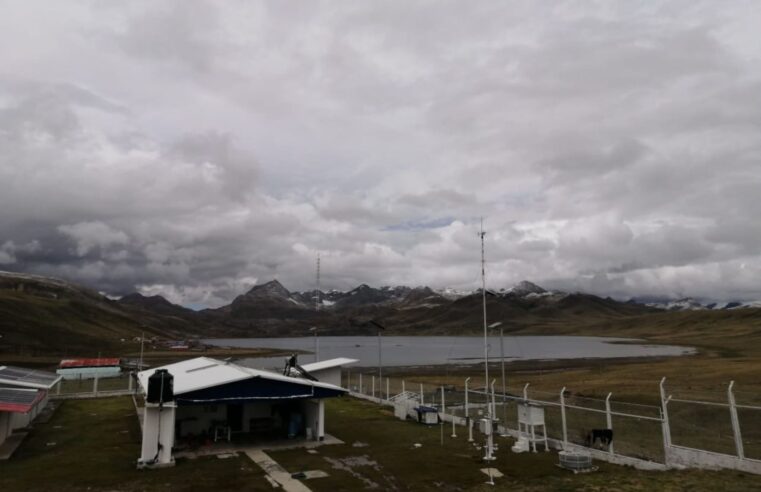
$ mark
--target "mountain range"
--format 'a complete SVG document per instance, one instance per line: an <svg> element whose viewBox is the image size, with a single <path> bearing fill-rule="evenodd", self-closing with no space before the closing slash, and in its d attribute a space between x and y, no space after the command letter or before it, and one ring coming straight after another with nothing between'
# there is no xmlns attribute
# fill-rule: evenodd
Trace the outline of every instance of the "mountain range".
<svg viewBox="0 0 761 492"><path fill-rule="evenodd" d="M61 280L25 274L0 272L0 351L30 352L51 350L69 353L91 353L94 346L110 350L143 333L167 339L180 339L192 337L259 337L308 335L313 326L323 335L374 334L378 329L376 323L385 327L389 334L473 334L481 332L483 324L481 291L434 290L428 287L372 287L364 283L349 291L332 290L323 292L312 291L292 292L276 280L256 285L225 306L197 311L173 304L161 296L144 296L135 292L114 301L91 289ZM490 323L500 321L502 329L509 333L607 333L617 326L632 326L649 322L660 313L666 313L666 318L658 317L658 327L668 322L668 312L682 308L671 306L631 301L623 302L590 294L549 291L527 280L510 287L487 292L487 311ZM761 315L761 309L750 309L752 316ZM697 309L697 305L685 303L686 309ZM724 305L725 309L737 310L740 306ZM705 310L717 308L700 305Z"/></svg>

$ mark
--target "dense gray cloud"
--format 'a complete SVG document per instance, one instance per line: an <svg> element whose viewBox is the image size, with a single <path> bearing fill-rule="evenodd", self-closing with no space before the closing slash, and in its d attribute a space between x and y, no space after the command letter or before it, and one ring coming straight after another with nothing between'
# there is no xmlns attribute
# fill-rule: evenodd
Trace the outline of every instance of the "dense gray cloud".
<svg viewBox="0 0 761 492"><path fill-rule="evenodd" d="M323 287L344 289L359 283L475 287L479 281L478 217L485 216L489 283L496 289L527 278L549 287L584 290L617 297L690 295L716 299L761 299L761 138L761 50L756 40L761 11L753 1L725 2L478 2L466 7L460 2L217 2L201 1L106 3L92 1L33 4L3 1L0 37L0 268L66 277L117 296L137 289L192 306L219 306L257 282L276 277L292 290L313 287L316 252L322 255Z"/></svg>

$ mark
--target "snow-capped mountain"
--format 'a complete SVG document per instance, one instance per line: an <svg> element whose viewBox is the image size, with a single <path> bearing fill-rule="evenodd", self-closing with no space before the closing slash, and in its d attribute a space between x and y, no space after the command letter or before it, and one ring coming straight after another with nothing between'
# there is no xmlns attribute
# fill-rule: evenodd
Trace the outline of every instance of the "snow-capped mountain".
<svg viewBox="0 0 761 492"><path fill-rule="evenodd" d="M723 301L719 302L711 301L701 301L688 297L675 300L668 300L668 299L643 302L646 306L669 311L683 311L706 310L727 310L747 308L756 308L761 307L761 301L749 301L745 302L735 301Z"/></svg>

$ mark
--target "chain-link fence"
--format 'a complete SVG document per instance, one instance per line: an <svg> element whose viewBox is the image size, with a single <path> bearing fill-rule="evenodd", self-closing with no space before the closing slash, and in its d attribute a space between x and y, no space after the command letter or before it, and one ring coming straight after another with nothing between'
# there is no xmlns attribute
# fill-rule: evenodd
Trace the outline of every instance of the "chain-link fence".
<svg viewBox="0 0 761 492"><path fill-rule="evenodd" d="M436 408L441 414L453 417L478 419L490 414L506 429L518 429L518 407L529 403L542 409L547 437L565 445L576 445L599 450L608 454L669 465L669 451L673 456L680 449L694 451L689 464L726 467L732 461L711 458L719 455L744 462L736 468L754 470L757 464L761 472L761 420L761 397L753 393L738 392L737 401L731 384L723 396L718 391L702 392L679 391L667 396L662 381L660 406L615 400L612 393L603 398L580 394L564 388L554 392L532 389L529 385L505 387L497 386L485 388L482 380L477 383L467 377L460 385L423 383L409 379L387 378L380 379L375 375L348 372L344 376L344 383L351 391L374 398L380 403L393 404L401 399ZM609 441L601 436L612 436Z"/></svg>

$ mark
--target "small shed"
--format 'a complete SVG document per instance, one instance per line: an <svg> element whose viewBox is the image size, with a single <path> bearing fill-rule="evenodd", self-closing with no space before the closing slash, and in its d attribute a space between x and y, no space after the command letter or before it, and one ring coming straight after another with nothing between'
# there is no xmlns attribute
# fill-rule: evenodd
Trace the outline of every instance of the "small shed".
<svg viewBox="0 0 761 492"><path fill-rule="evenodd" d="M61 360L57 373L65 379L70 380L92 379L96 378L100 379L105 378L119 377L121 374L121 360L118 358L79 358L75 359L67 359Z"/></svg>
<svg viewBox="0 0 761 492"><path fill-rule="evenodd" d="M439 416L438 411L436 408L428 406L421 405L415 408L418 418L418 422L428 425L433 425L439 423Z"/></svg>
<svg viewBox="0 0 761 492"><path fill-rule="evenodd" d="M322 440L325 434L324 399L342 396L347 391L337 385L246 367L230 362L204 357L199 357L137 373L140 386L147 395L143 420L142 452L138 463L139 467L167 466L173 463L172 449L193 443L241 439L251 442L282 439L307 438ZM171 390L168 397L161 402L151 401L150 378L164 369L171 377L166 384Z"/></svg>
<svg viewBox="0 0 761 492"><path fill-rule="evenodd" d="M16 429L27 427L47 404L49 391L60 381L61 377L49 372L11 366L0 366L0 445Z"/></svg>

